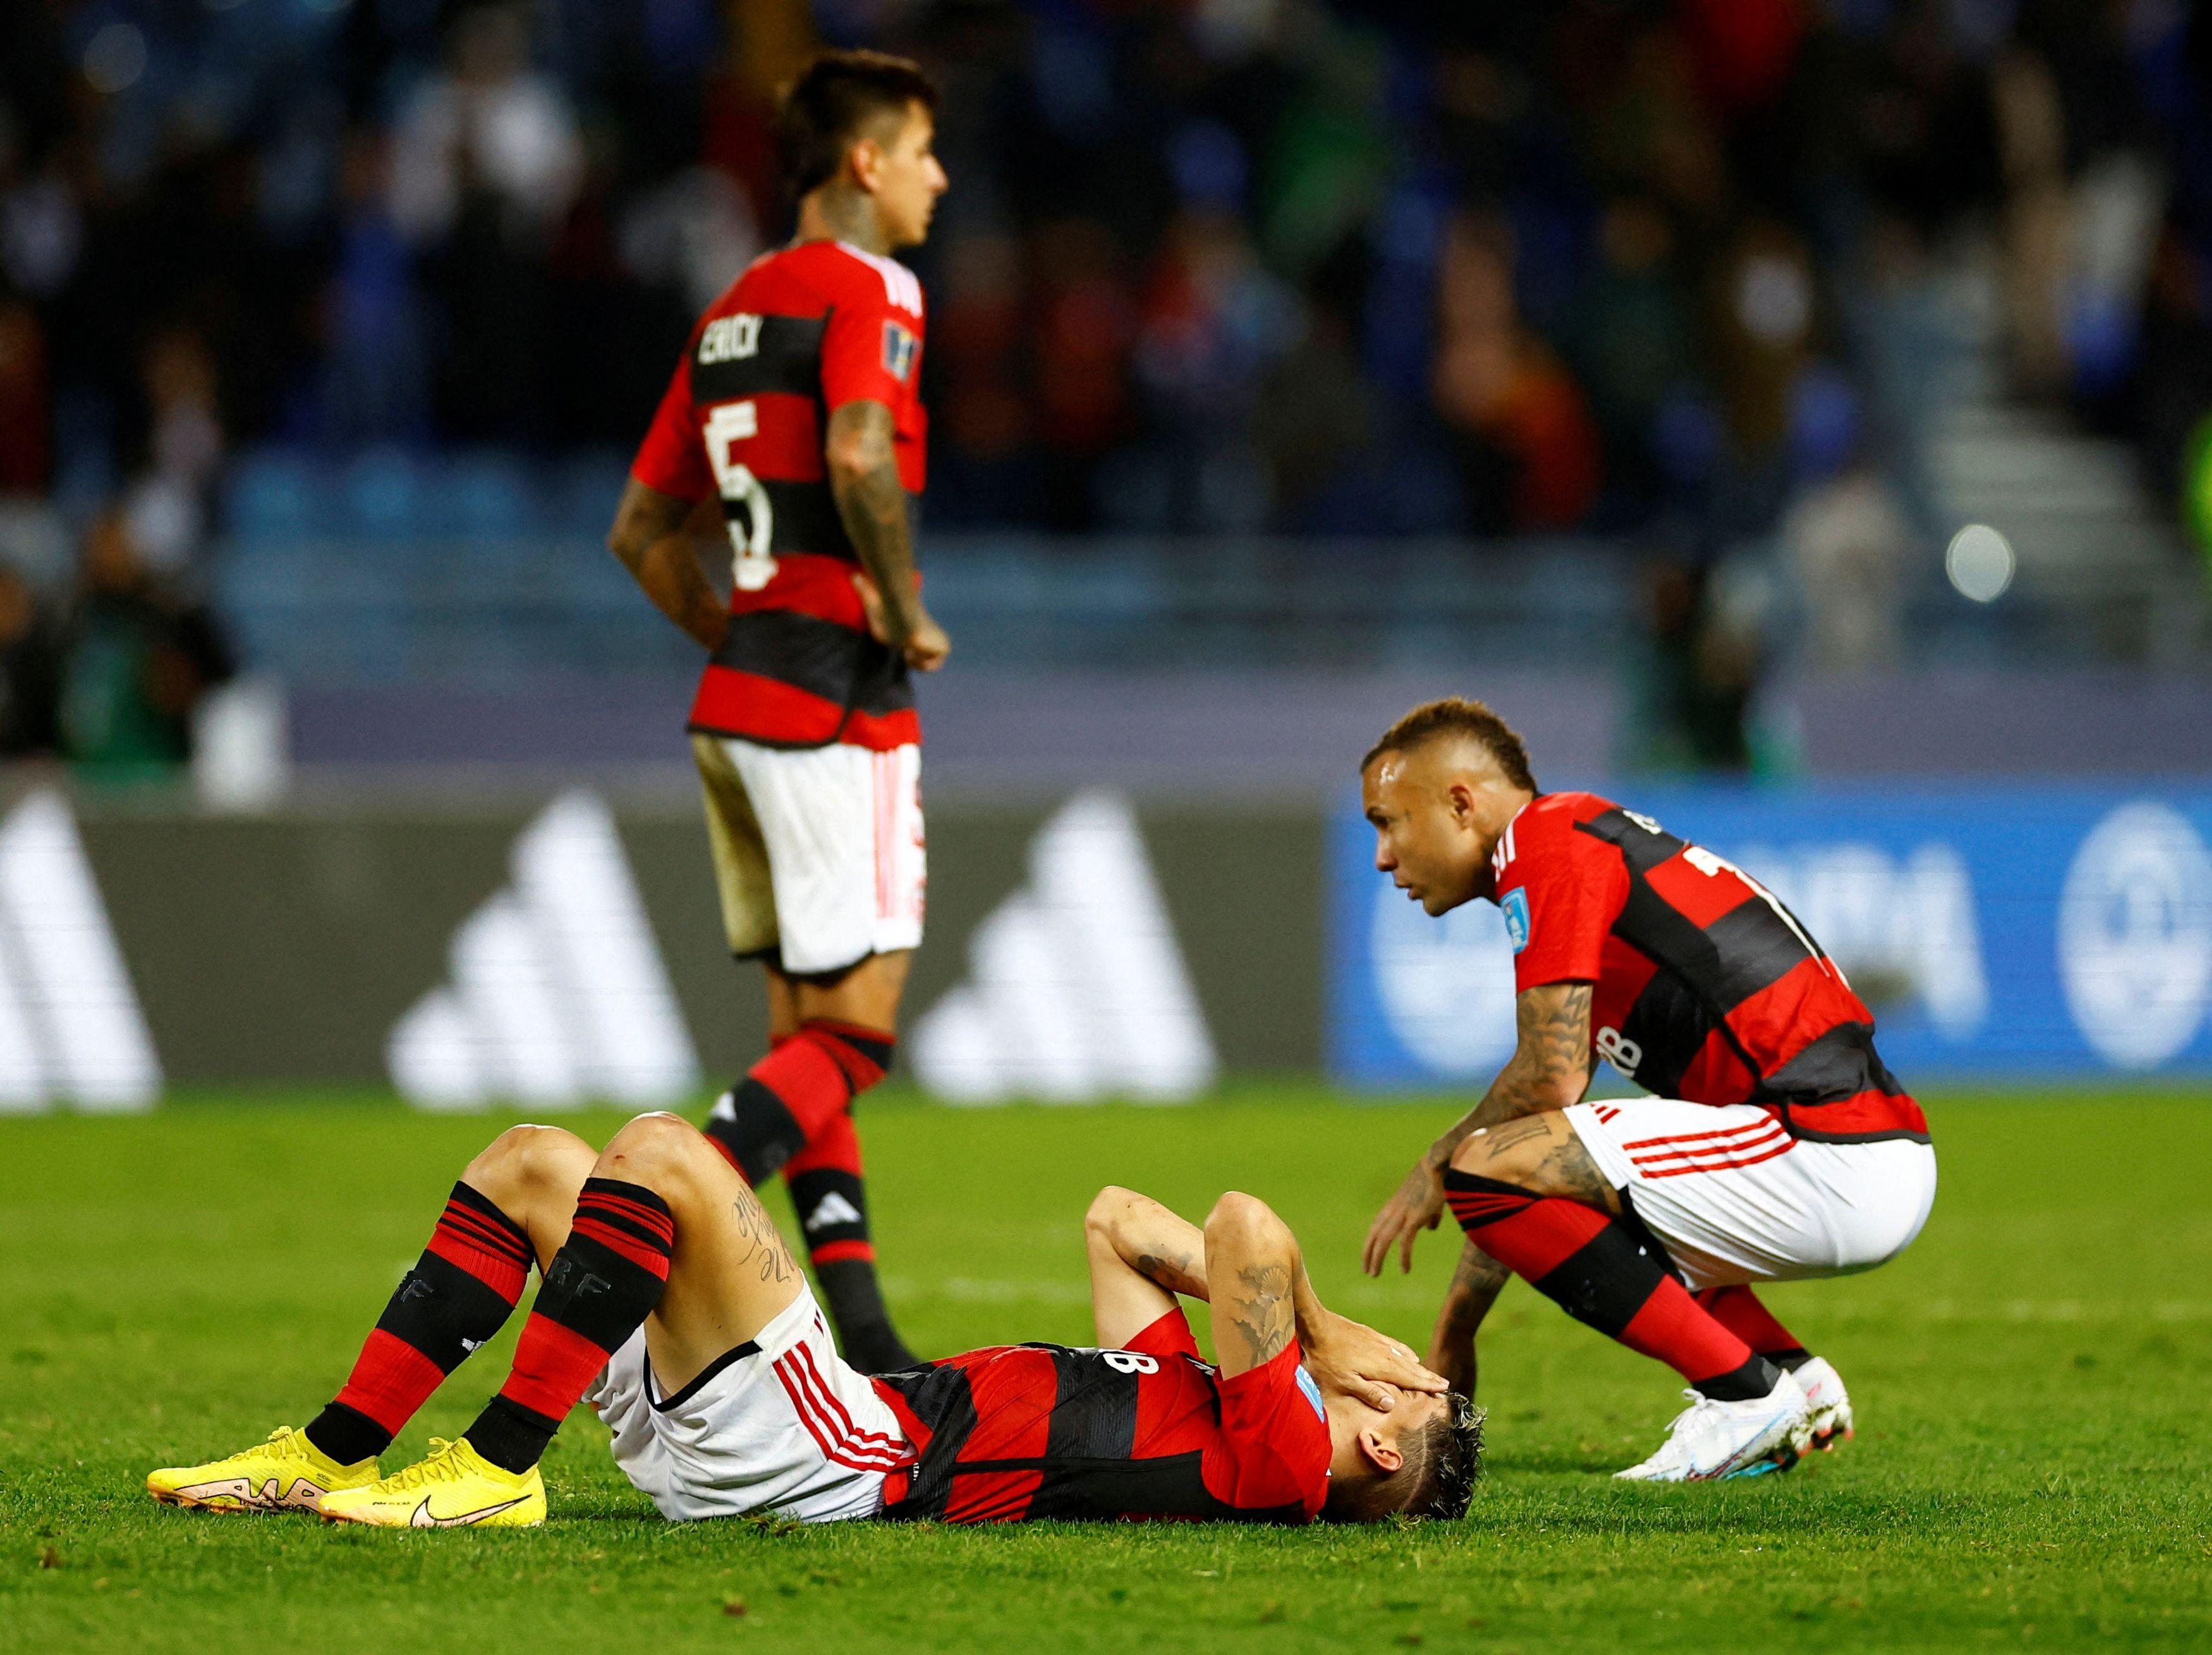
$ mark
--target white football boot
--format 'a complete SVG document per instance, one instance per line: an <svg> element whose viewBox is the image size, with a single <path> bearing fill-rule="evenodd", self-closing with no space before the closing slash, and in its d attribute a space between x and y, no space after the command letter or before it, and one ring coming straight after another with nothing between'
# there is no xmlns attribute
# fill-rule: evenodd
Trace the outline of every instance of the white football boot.
<svg viewBox="0 0 2212 1655"><path fill-rule="evenodd" d="M1808 1414L1807 1398L1796 1376L1784 1369L1773 1390L1764 1397L1730 1402L1708 1398L1692 1389L1684 1393L1692 1404L1673 1421L1668 1439L1650 1459L1614 1475L1620 1479L1671 1482L1729 1479L1789 1469L1801 1453Z"/></svg>
<svg viewBox="0 0 2212 1655"><path fill-rule="evenodd" d="M1825 1358L1814 1357L1796 1367L1796 1376L1808 1401L1808 1439L1803 1445L1808 1451L1826 1451L1854 1434L1854 1416L1848 1394L1838 1373Z"/></svg>

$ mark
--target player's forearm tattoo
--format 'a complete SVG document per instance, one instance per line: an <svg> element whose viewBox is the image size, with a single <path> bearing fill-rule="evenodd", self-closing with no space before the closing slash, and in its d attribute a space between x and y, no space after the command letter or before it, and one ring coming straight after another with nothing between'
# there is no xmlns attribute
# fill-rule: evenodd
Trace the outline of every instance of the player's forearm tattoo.
<svg viewBox="0 0 2212 1655"><path fill-rule="evenodd" d="M732 1205L734 1220L743 1240L743 1249L733 1262L738 1266L753 1263L763 1283L780 1283L791 1279L797 1270L774 1223L752 1192L745 1190Z"/></svg>
<svg viewBox="0 0 2212 1655"><path fill-rule="evenodd" d="M1259 1366L1285 1348L1291 1340L1293 1329L1292 1273L1287 1265L1263 1264L1241 1268L1231 1311L1231 1323L1248 1346L1251 1366Z"/></svg>
<svg viewBox="0 0 2212 1655"><path fill-rule="evenodd" d="M625 488L607 544L656 606L672 621L710 649L719 642L727 623L722 603L701 570L687 529L696 508L692 502L663 495L633 480Z"/></svg>
<svg viewBox="0 0 2212 1655"><path fill-rule="evenodd" d="M1445 1299L1442 1321L1455 1333L1469 1337L1478 1329L1511 1273L1470 1240L1465 1244Z"/></svg>
<svg viewBox="0 0 2212 1655"><path fill-rule="evenodd" d="M1145 1251L1133 1262L1134 1269L1157 1284L1176 1293L1202 1299L1206 1295L1207 1285L1202 1275L1194 1273L1194 1258L1189 1254L1167 1251Z"/></svg>
<svg viewBox="0 0 2212 1655"><path fill-rule="evenodd" d="M1578 983L1546 986L1524 992L1516 998L1516 1049L1477 1107L1446 1133L1437 1147L1439 1165L1472 1132L1579 1100L1589 1083L1590 1068L1590 1015L1592 984Z"/></svg>
<svg viewBox="0 0 2212 1655"><path fill-rule="evenodd" d="M891 411L881 403L866 400L844 404L831 415L829 430L830 452L858 454L863 461L858 470L831 467L831 490L843 525L865 569L880 594L894 642L902 642L918 619L911 532L907 496L896 466Z"/></svg>

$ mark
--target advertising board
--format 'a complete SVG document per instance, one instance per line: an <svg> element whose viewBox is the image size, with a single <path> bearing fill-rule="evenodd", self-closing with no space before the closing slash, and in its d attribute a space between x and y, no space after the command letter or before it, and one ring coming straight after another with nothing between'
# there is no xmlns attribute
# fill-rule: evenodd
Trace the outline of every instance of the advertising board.
<svg viewBox="0 0 2212 1655"><path fill-rule="evenodd" d="M1875 1011L1884 1059L1909 1086L1921 1077L2005 1079L2115 1074L2212 1076L2212 791L2191 788L1813 788L1778 791L1630 787L1607 794L1736 863L1788 905ZM1374 835L1351 802L1331 822L1328 878L1328 1068L1355 1087L1480 1086L1514 1046L1512 954L1504 914L1482 901L1431 920L1373 868Z"/></svg>

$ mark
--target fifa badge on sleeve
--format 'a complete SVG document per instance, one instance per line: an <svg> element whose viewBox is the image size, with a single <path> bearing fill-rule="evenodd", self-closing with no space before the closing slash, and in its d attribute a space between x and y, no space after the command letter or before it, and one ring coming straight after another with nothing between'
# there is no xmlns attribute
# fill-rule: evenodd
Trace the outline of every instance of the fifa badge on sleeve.
<svg viewBox="0 0 2212 1655"><path fill-rule="evenodd" d="M1531 932L1530 910L1525 889L1516 887L1505 894L1500 904L1513 952L1516 954L1523 951L1529 942Z"/></svg>
<svg viewBox="0 0 2212 1655"><path fill-rule="evenodd" d="M903 382L910 376L918 348L918 341L913 332L896 321L886 321L884 326L884 366L888 372Z"/></svg>

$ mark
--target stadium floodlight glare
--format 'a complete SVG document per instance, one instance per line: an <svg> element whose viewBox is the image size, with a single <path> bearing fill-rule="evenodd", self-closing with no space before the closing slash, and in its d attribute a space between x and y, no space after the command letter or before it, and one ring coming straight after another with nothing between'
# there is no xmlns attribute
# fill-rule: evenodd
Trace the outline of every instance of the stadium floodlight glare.
<svg viewBox="0 0 2212 1655"><path fill-rule="evenodd" d="M2010 542L2000 531L1988 525L1976 523L1961 527L1951 539L1945 555L1945 572L1954 589L1971 600L1981 604L1990 603L2008 591L2016 572L2017 558Z"/></svg>

